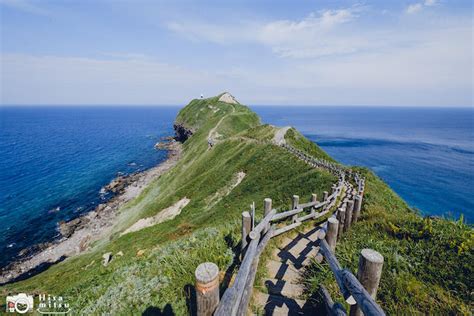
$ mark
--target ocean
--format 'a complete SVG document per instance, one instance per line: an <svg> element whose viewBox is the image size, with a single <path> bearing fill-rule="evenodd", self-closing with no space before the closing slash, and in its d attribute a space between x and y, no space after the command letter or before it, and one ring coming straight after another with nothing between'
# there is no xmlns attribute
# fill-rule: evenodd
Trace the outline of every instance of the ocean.
<svg viewBox="0 0 474 316"><path fill-rule="evenodd" d="M166 159L166 152L156 150L152 147L162 137L174 134L171 126L180 107L104 107L47 107L43 106L21 107L5 107L0 107L0 224L0 267L6 266L22 249L32 244L48 241L58 237L57 222L74 218L92 209L102 200L99 190L120 173L130 173L146 169ZM342 107L299 107L253 106L254 110L262 117L262 121L280 126L292 125L338 160L346 164L367 166L383 179L413 207L419 209L422 214L442 215L457 218L463 213L467 222L474 222L474 142L474 109Z"/></svg>
<svg viewBox="0 0 474 316"><path fill-rule="evenodd" d="M0 226L0 268L8 263L18 252L32 244L45 242L58 237L57 223L62 220L69 220L93 209L103 201L98 191L120 173L127 174L149 168L166 159L166 152L154 149L154 145L162 137L175 134L171 126L180 108L176 107L42 107L0 107Z"/></svg>

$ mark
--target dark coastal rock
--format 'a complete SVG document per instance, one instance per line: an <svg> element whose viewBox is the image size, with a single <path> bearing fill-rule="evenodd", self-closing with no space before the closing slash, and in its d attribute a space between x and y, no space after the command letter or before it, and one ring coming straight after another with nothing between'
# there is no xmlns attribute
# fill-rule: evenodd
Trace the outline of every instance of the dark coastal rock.
<svg viewBox="0 0 474 316"><path fill-rule="evenodd" d="M71 236L74 231L75 227L80 224L80 219L78 218L75 219L68 222L62 221L58 223L59 225L59 231L63 237L67 238Z"/></svg>
<svg viewBox="0 0 474 316"><path fill-rule="evenodd" d="M178 123L174 123L173 127L175 131L175 139L180 142L183 143L190 137L193 135L193 131L187 128L183 125Z"/></svg>
<svg viewBox="0 0 474 316"><path fill-rule="evenodd" d="M176 139L174 138L176 137L170 136L164 136L160 138L161 141L165 141L170 142Z"/></svg>
<svg viewBox="0 0 474 316"><path fill-rule="evenodd" d="M122 193L127 186L134 182L136 182L139 177L139 173L133 173L129 175L120 175L114 179L107 185L102 188L101 192L107 193L105 192L113 192L111 193L117 194Z"/></svg>
<svg viewBox="0 0 474 316"><path fill-rule="evenodd" d="M167 149L168 145L168 143L164 142L159 142L154 145L155 149L160 150Z"/></svg>
<svg viewBox="0 0 474 316"><path fill-rule="evenodd" d="M29 256L33 254L41 251L49 247L52 243L50 242L43 242L45 243L41 243L33 245L21 250L18 254L18 258L24 258Z"/></svg>
<svg viewBox="0 0 474 316"><path fill-rule="evenodd" d="M108 205L105 203L101 203L103 204L99 204L96 208L96 211L99 212L103 211L106 207Z"/></svg>
<svg viewBox="0 0 474 316"><path fill-rule="evenodd" d="M62 236L66 238L69 238L74 232L76 230L81 227L85 225L90 221L88 218L84 217L79 217L67 222L66 221L62 221L58 223L59 225L59 230Z"/></svg>
<svg viewBox="0 0 474 316"><path fill-rule="evenodd" d="M157 143L154 145L155 149L160 150L172 150L174 145L175 145L176 140L173 138L169 138L171 139L166 139L165 141L161 141Z"/></svg>
<svg viewBox="0 0 474 316"><path fill-rule="evenodd" d="M118 177L111 181L105 188L106 191L110 191L115 193L121 190L124 185L125 176L118 176Z"/></svg>

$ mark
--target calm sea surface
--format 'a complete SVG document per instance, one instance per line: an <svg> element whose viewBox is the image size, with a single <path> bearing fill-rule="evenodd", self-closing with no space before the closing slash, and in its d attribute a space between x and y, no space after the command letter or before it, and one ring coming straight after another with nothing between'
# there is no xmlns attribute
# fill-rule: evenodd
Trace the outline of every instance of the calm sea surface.
<svg viewBox="0 0 474 316"><path fill-rule="evenodd" d="M152 148L161 137L173 134L172 123L178 111L178 107L0 107L0 253L0 267L5 265L22 249L29 245L50 240L58 236L56 222L70 219L90 210L101 202L99 190L120 172L129 173L148 168L164 160L167 153ZM427 109L340 107L252 107L262 118L264 122L281 126L293 125L335 158L343 163L370 167L410 204L426 214L451 215L458 218L462 212L470 223L474 221L473 189L474 185L474 111L470 109Z"/></svg>

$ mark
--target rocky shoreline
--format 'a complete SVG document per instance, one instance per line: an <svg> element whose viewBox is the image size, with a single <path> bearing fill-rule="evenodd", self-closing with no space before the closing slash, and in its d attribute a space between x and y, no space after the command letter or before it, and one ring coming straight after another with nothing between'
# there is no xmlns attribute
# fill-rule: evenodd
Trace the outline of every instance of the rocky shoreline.
<svg viewBox="0 0 474 316"><path fill-rule="evenodd" d="M101 193L110 193L114 196L105 203L100 204L92 211L70 221L57 223L62 237L56 241L41 244L25 249L23 258L11 263L0 271L0 285L29 277L35 274L35 270L42 266L49 265L62 261L66 258L86 251L93 242L100 239L108 233L115 224L119 209L126 203L139 195L146 187L150 183L176 164L181 154L181 144L172 137L168 137L154 146L159 150L168 150L168 157L165 161L150 169L128 175L119 175L101 190ZM179 140L180 136L175 138Z"/></svg>

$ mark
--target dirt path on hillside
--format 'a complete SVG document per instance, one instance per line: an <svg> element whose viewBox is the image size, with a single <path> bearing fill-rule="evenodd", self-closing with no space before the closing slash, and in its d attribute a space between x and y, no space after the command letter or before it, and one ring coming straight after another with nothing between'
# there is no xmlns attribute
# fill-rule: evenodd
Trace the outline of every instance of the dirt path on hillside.
<svg viewBox="0 0 474 316"><path fill-rule="evenodd" d="M232 104L228 104L232 107L232 112L223 116L213 128L209 131L208 136L208 141L212 143L213 145L216 144L217 139L220 135L216 130L225 118L230 115L235 113L235 108Z"/></svg>

